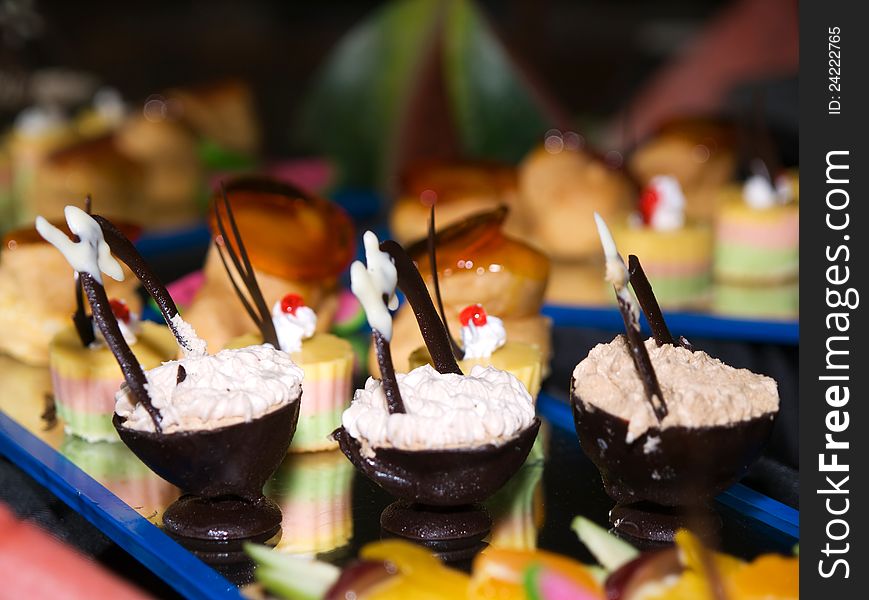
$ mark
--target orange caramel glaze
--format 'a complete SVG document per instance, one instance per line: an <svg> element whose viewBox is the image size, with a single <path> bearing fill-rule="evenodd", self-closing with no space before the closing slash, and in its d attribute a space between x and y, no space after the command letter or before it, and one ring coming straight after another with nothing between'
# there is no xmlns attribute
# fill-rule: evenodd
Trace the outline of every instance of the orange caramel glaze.
<svg viewBox="0 0 869 600"><path fill-rule="evenodd" d="M335 277L345 269L352 259L355 251L354 229L348 215L337 205L327 200L313 196L277 181L263 178L246 178L232 181L226 185L234 216L252 264L257 269L276 276L297 281L311 281ZM225 243L219 234L214 210L220 210L226 228L231 226L222 203L213 202L209 217L211 230L218 244Z"/></svg>
<svg viewBox="0 0 869 600"><path fill-rule="evenodd" d="M526 244L504 234L502 226L507 214L506 206L496 210L477 214L457 224L448 227L437 233L436 240L438 270L441 277L463 272L475 272L479 273L507 271L528 279L538 281L546 281L549 273L549 260L545 255ZM407 252L416 262L422 276L427 279L431 277L426 240L411 245Z"/></svg>

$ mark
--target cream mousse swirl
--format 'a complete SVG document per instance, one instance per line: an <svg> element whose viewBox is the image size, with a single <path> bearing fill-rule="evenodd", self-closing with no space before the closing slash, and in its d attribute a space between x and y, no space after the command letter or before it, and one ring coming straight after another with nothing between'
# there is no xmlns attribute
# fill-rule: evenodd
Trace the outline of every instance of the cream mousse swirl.
<svg viewBox="0 0 869 600"><path fill-rule="evenodd" d="M213 355L190 356L169 362L145 372L147 388L152 404L160 413L163 432L209 430L253 420L299 399L303 374L302 369L295 364L288 353L265 344L237 349L227 349ZM116 413L125 420L124 427L142 431L154 431L154 424L145 407L134 400L125 385L116 395ZM179 365L187 374L178 382Z"/></svg>
<svg viewBox="0 0 869 600"><path fill-rule="evenodd" d="M488 444L500 445L514 438L533 423L535 417L531 396L514 375L491 367L474 366L469 375L441 374L428 364L404 374L398 373L396 377L406 412L389 414L380 380L369 378L364 388L356 391L351 406L343 413L342 424L349 434L361 444L363 455L372 456L378 448L396 448L406 450L423 450L469 448Z"/></svg>
<svg viewBox="0 0 869 600"><path fill-rule="evenodd" d="M674 426L695 427L728 425L777 412L779 407L777 384L772 378L729 366L705 353L667 344L660 346L650 337L645 343L667 406L668 414L660 424L663 429ZM605 411L629 422L626 441L630 443L651 429L659 427L658 422L646 398L643 386L623 336L619 336L610 343L597 345L575 368L573 375L575 394L586 404Z"/></svg>

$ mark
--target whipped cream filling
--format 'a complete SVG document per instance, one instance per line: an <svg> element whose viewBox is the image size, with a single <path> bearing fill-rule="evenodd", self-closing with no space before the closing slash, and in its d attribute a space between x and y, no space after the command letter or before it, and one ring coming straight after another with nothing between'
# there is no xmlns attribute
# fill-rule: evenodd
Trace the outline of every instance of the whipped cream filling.
<svg viewBox="0 0 869 600"><path fill-rule="evenodd" d="M226 349L214 355L191 356L169 362L145 372L148 393L152 404L160 413L163 433L182 431L208 430L253 420L299 399L303 374L302 369L295 364L288 353L265 344L238 349ZM123 426L140 431L155 431L153 421L144 406L136 402L125 385L116 395L115 412L126 420ZM186 375L182 382L177 382L179 365L185 369Z"/></svg>
<svg viewBox="0 0 869 600"><path fill-rule="evenodd" d="M645 343L667 406L668 414L660 424L661 429L676 426L694 427L728 425L777 412L779 407L777 384L772 378L729 366L701 351L693 351L667 344L660 346L650 337ZM651 429L658 429L659 425L646 396L623 335L607 344L599 344L576 367L573 374L573 383L576 395L585 403L628 421L627 443L631 442Z"/></svg>
<svg viewBox="0 0 869 600"><path fill-rule="evenodd" d="M488 358L499 348L506 344L506 332L502 319L487 314L485 325L475 325L472 321L461 327L461 336L465 359Z"/></svg>
<svg viewBox="0 0 869 600"><path fill-rule="evenodd" d="M491 367L474 366L469 375L441 374L428 364L404 374L400 373L396 376L406 413L389 413L380 380L369 378L364 388L356 391L350 407L343 413L342 424L349 434L361 443L363 455L372 456L377 448L397 448L407 450L420 450L470 448L488 444L499 445L507 442L532 424L535 417L531 396L514 375Z"/></svg>
<svg viewBox="0 0 869 600"><path fill-rule="evenodd" d="M272 318L277 335L280 348L287 352L299 352L302 348L302 340L311 338L315 334L317 323L317 315L309 306L300 306L294 309L294 313L284 311L281 306L281 302L277 300L272 309Z"/></svg>
<svg viewBox="0 0 869 600"><path fill-rule="evenodd" d="M178 337L183 341L179 344L185 357L201 357L207 355L207 343L197 335L192 325L186 322L178 313L171 318L171 324Z"/></svg>

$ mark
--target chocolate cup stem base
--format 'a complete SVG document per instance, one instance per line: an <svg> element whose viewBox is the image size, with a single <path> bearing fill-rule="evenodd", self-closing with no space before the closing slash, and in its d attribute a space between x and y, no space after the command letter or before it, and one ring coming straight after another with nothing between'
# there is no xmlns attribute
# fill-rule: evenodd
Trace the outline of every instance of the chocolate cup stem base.
<svg viewBox="0 0 869 600"><path fill-rule="evenodd" d="M255 538L269 539L279 531L281 522L281 511L277 504L264 496L252 500L233 496L214 497L210 498L190 494L181 497L167 508L163 516L163 524L166 531L176 537L200 541L218 541L245 540Z"/></svg>
<svg viewBox="0 0 869 600"><path fill-rule="evenodd" d="M218 571L235 585L243 585L253 581L254 564L244 551L244 544L248 542L275 546L281 537L280 511L277 505L265 497L253 501L230 497L218 498L206 498L186 494L167 508L163 518L166 533L193 554Z"/></svg>
<svg viewBox="0 0 869 600"><path fill-rule="evenodd" d="M722 528L721 518L711 506L697 506L689 508L660 506L649 502L639 502L630 504L618 504L610 511L609 518L616 532L631 541L639 540L641 549L649 549L672 543L676 532L681 529L689 529L702 538L715 539Z"/></svg>
<svg viewBox="0 0 869 600"><path fill-rule="evenodd" d="M460 567L465 565L470 569L470 562L474 556L488 545L483 540L491 531L492 521L486 509L478 504L445 508L428 506L400 500L391 504L382 512L380 521L382 538L398 538L407 540L426 547L443 561Z"/></svg>

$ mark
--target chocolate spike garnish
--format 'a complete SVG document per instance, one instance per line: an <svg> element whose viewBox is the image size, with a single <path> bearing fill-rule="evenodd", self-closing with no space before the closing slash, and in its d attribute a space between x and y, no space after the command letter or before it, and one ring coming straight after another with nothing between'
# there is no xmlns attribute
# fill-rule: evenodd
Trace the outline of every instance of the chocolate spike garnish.
<svg viewBox="0 0 869 600"><path fill-rule="evenodd" d="M451 349L449 338L443 322L435 309L428 291L418 270L404 249L395 240L386 240L380 244L380 249L390 255L395 265L398 278L398 286L405 295L415 314L419 328L436 370L443 374L449 373L462 374Z"/></svg>
<svg viewBox="0 0 869 600"><path fill-rule="evenodd" d="M221 197L230 222L230 226L237 249L233 247L224 225L219 206L214 207L216 220L223 243L223 247L215 240L221 260L233 287L241 302L261 333L264 342L269 344L278 349L280 345L271 315L259 286L231 208L230 202L225 187L221 185ZM254 306L247 301L228 266L223 254L223 249L228 254Z"/></svg>
<svg viewBox="0 0 869 600"><path fill-rule="evenodd" d="M100 284L87 272L81 272L80 277L91 308L94 320L102 333L107 345L115 357L120 367L125 380L132 394L146 409L154 423L156 432L162 433L159 412L152 404L147 391L147 381L141 365L136 358L123 336L116 318L112 310L104 287Z"/></svg>
<svg viewBox="0 0 869 600"><path fill-rule="evenodd" d="M607 268L606 280L612 283L621 315L623 319L629 349L633 362L642 382L646 397L659 423L667 416L668 412L658 380L640 332L638 314L627 286L630 279L628 271L622 258L619 254L611 233L602 218L595 211L594 216L606 258Z"/></svg>
<svg viewBox="0 0 869 600"><path fill-rule="evenodd" d="M381 382L386 399L388 412L391 414L402 413L406 412L400 392L392 360L389 342L379 330L373 330L372 333L377 360L381 375Z"/></svg>
<svg viewBox="0 0 869 600"><path fill-rule="evenodd" d="M653 337L659 346L666 344L674 345L674 339L667 326L663 315L650 283L637 256L629 254L628 261L629 280L642 310L649 324Z"/></svg>
<svg viewBox="0 0 869 600"><path fill-rule="evenodd" d="M176 386L181 383L185 380L187 376L186 369L179 363L176 378Z"/></svg>
<svg viewBox="0 0 869 600"><path fill-rule="evenodd" d="M93 328L92 317L85 312L83 293L79 272L74 272L74 281L76 309L72 317L74 326L80 341L83 347L87 347L95 341L95 333ZM91 215L92 201L91 196L87 195L85 201L85 212ZM79 243L79 237L73 233L72 240Z"/></svg>
<svg viewBox="0 0 869 600"><path fill-rule="evenodd" d="M179 344L188 351L193 350L189 345L189 340L180 334L173 320L179 313L175 303L165 286L154 273L130 240L112 223L100 215L92 215L92 217L99 225L106 241L114 255L132 270L148 293L154 300L166 322Z"/></svg>
<svg viewBox="0 0 869 600"><path fill-rule="evenodd" d="M435 207L433 203L430 210L430 216L427 239L430 268L432 275L436 302L438 311L447 335L453 355L457 361L464 359L464 351L458 344L451 334L446 316L440 291L436 253Z"/></svg>

